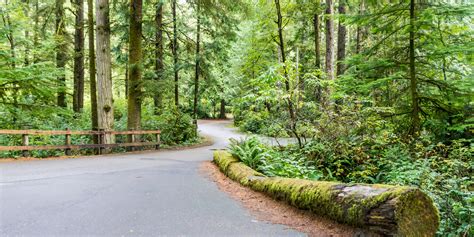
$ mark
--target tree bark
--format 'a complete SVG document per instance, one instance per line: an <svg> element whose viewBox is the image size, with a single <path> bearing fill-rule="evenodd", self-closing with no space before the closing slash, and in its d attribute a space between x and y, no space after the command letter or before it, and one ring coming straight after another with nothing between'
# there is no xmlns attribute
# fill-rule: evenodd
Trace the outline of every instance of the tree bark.
<svg viewBox="0 0 474 237"><path fill-rule="evenodd" d="M173 39L172 50L174 66L174 98L175 106L178 107L179 105L179 87L178 80L179 82L178 67L178 42L177 29L176 8L176 0L172 0L172 6L173 26Z"/></svg>
<svg viewBox="0 0 474 237"><path fill-rule="evenodd" d="M356 29L356 47L355 52L356 54L360 53L361 49L361 45L364 37L364 31L363 27L358 25ZM365 4L364 0L362 0L360 1L359 10L359 15L363 14L365 11Z"/></svg>
<svg viewBox="0 0 474 237"><path fill-rule="evenodd" d="M284 45L282 19L280 4L279 0L275 0L276 9L277 13L277 20L279 40L279 46L283 67L285 83L285 89L286 91L289 95L287 100L288 104L288 111L290 119L290 128L293 133L297 139L300 147L302 147L302 144L300 138L297 133L296 130L296 117L295 115L293 103L291 99L291 91L289 78L286 65L286 57Z"/></svg>
<svg viewBox="0 0 474 237"><path fill-rule="evenodd" d="M75 25L74 48L74 81L73 104L73 108L74 112L82 112L83 107L84 103L84 0L76 0L75 5L76 9L75 16Z"/></svg>
<svg viewBox="0 0 474 237"><path fill-rule="evenodd" d="M337 76L341 75L343 74L345 70L345 66L343 62L345 58L346 50L346 26L342 23L340 18L339 17L338 28L338 35L337 56ZM345 0L340 0L339 2L338 11L340 17L346 13L346 4Z"/></svg>
<svg viewBox="0 0 474 237"><path fill-rule="evenodd" d="M56 8L55 14L56 20L55 18L56 46L56 67L60 70L62 74L58 76L58 80L57 105L61 107L67 107L66 98L66 87L65 68L67 57L66 53L67 51L67 46L65 40L65 28L64 5L64 0L55 0L55 4Z"/></svg>
<svg viewBox="0 0 474 237"><path fill-rule="evenodd" d="M326 28L326 53L325 64L327 77L330 81L334 78L333 71L334 71L333 66L333 51L334 25L332 17L333 15L333 4L332 0L326 0L326 18L325 22Z"/></svg>
<svg viewBox="0 0 474 237"><path fill-rule="evenodd" d="M193 113L193 116L194 120L197 120L198 114L197 116L199 86L200 63L200 2L201 1L197 0L196 4L197 12L196 11L197 16L196 43L195 68L194 89Z"/></svg>
<svg viewBox="0 0 474 237"><path fill-rule="evenodd" d="M37 53L39 46L38 39L40 38L38 37L39 31L39 0L35 0L35 6L34 4L35 9L34 22L33 44L34 48L33 53L33 63L38 63L39 61Z"/></svg>
<svg viewBox="0 0 474 237"><path fill-rule="evenodd" d="M226 119L226 113L225 104L225 100L223 99L221 99L220 106L220 114L219 118L222 119Z"/></svg>
<svg viewBox="0 0 474 237"><path fill-rule="evenodd" d="M157 6L155 18L156 27L155 40L155 69L157 89L155 93L154 98L155 114L160 114L163 108L162 101L163 97L160 83L159 83L161 79L162 81L164 76L163 73L164 70L163 55L163 2L158 2Z"/></svg>
<svg viewBox="0 0 474 237"><path fill-rule="evenodd" d="M141 101L142 93L141 89L142 71L142 45L141 41L142 31L142 0L131 0L130 11L129 56L129 75L128 79L129 83L128 98L128 115L127 126L128 130L140 130L141 114ZM134 142L131 135L129 137L129 142Z"/></svg>
<svg viewBox="0 0 474 237"><path fill-rule="evenodd" d="M93 0L88 0L88 28L89 50L88 48L89 56L89 71L90 89L91 111L91 120L92 130L98 130L98 121L97 100L97 96L96 73L96 65L95 63L96 59L95 54L94 31L94 27ZM93 136L94 144L98 144L98 136Z"/></svg>
<svg viewBox="0 0 474 237"><path fill-rule="evenodd" d="M25 39L25 45L24 54L25 52L24 59L24 65L29 65L30 63L29 57L30 53L29 36L29 27L25 27L25 33L24 31ZM25 6L24 7L24 13L27 18L29 18L30 4L29 0L23 0Z"/></svg>
<svg viewBox="0 0 474 237"><path fill-rule="evenodd" d="M439 226L439 219L438 212L431 198L417 188L405 186L350 184L334 182L306 180L302 179L275 177L267 177L249 167L226 151L215 151L213 158L214 162L224 174L233 180L256 191L260 191L278 200L284 201L300 209L307 210L316 214L325 216L338 222L361 228L364 231L369 231L358 236L434 236Z"/></svg>
<svg viewBox="0 0 474 237"><path fill-rule="evenodd" d="M11 62L11 66L12 68L16 68L16 43L13 33L13 28L11 22L10 17L7 12L6 14L2 14L2 18L5 28L8 29L7 36L10 46L10 54L12 59ZM5 1L6 5L9 5L8 0Z"/></svg>
<svg viewBox="0 0 474 237"><path fill-rule="evenodd" d="M97 108L98 106L98 128L107 131L113 130L114 121L113 110L113 97L112 90L111 67L110 38L109 2L108 0L96 0L96 4L95 8L96 12L96 27L97 31L96 42L96 60L98 95ZM114 142L114 137L108 133L104 138L104 143L109 144Z"/></svg>
<svg viewBox="0 0 474 237"><path fill-rule="evenodd" d="M313 17L314 34L315 52L315 65L318 70L321 66L321 62L320 45L321 38L320 33L320 22L318 13L315 13Z"/></svg>
<svg viewBox="0 0 474 237"><path fill-rule="evenodd" d="M417 81L415 67L415 18L416 20L415 11L415 0L410 0L410 27L409 50L409 64L410 84L410 88L412 103L412 112L411 116L412 122L411 126L410 134L416 136L420 128L420 115L419 117L420 110L418 93L417 88Z"/></svg>

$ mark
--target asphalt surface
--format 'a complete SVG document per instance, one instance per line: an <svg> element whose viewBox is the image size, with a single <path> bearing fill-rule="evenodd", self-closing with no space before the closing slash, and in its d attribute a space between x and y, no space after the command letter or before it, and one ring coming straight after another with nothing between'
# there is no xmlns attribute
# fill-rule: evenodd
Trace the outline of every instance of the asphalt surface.
<svg viewBox="0 0 474 237"><path fill-rule="evenodd" d="M304 234L289 229L285 226L257 221L237 202L218 190L217 186L199 171L200 162L212 159L212 150L226 147L228 138L241 136L228 127L229 122L210 122L206 121L199 124L200 133L212 137L215 142L213 146L177 151L164 151L127 154L115 154L85 158L54 160L24 161L0 163L0 236L179 236L299 236Z"/></svg>

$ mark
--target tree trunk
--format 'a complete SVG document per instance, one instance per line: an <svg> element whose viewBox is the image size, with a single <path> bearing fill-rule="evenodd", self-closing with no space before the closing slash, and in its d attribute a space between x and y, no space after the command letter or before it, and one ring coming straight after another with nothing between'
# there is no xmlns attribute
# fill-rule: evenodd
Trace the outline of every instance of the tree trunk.
<svg viewBox="0 0 474 237"><path fill-rule="evenodd" d="M197 3L197 10L196 15L197 13L197 20L196 43L195 68L194 89L194 94L193 113L193 117L196 121L197 119L198 98L199 88L199 84L200 64L200 2L201 1L197 0L196 5Z"/></svg>
<svg viewBox="0 0 474 237"><path fill-rule="evenodd" d="M326 0L326 18L325 22L326 28L326 53L325 64L327 77L330 81L334 78L333 71L334 71L333 66L333 47L334 29L333 25L334 25L332 17L333 15L333 4L332 0Z"/></svg>
<svg viewBox="0 0 474 237"><path fill-rule="evenodd" d="M111 77L111 63L110 40L110 31L109 8L109 0L96 0L96 4L95 8L96 12L96 25L97 33L96 40L97 54L96 63L97 73L98 99L97 103L98 111L98 128L107 131L113 130L114 121L113 110L112 78ZM114 142L114 137L108 133L104 138L104 143L109 144Z"/></svg>
<svg viewBox="0 0 474 237"><path fill-rule="evenodd" d="M2 14L2 18L5 28L8 29L7 36L10 46L10 54L12 59L11 62L11 66L12 68L16 68L16 51L15 53L16 47L16 42L13 33L13 28L11 22L10 17L7 12L6 14ZM6 5L9 5L8 0L6 1Z"/></svg>
<svg viewBox="0 0 474 237"><path fill-rule="evenodd" d="M417 89L417 83L415 67L415 8L415 0L410 0L410 28L409 51L409 63L410 85L410 89L412 101L412 127L409 134L416 136L420 128L420 119L419 115L420 111L419 101Z"/></svg>
<svg viewBox="0 0 474 237"><path fill-rule="evenodd" d="M66 100L66 87L65 68L67 57L66 53L67 51L67 46L65 40L65 28L64 5L64 0L55 0L56 12L55 10L56 23L55 21L56 43L56 67L61 70L61 74L58 78L58 86L57 101L57 105L61 107L67 107Z"/></svg>
<svg viewBox="0 0 474 237"><path fill-rule="evenodd" d="M176 0L173 0L172 3L173 26L173 39L172 50L174 65L174 96L175 106L178 107L179 105L179 87L178 80L179 82L178 67L178 51L177 53L178 47L177 25L176 12Z"/></svg>
<svg viewBox="0 0 474 237"><path fill-rule="evenodd" d="M345 58L346 44L346 27L341 21L339 17L338 27L338 35L337 56L337 76L341 75L343 74L345 70L345 66L343 62ZM340 0L339 4L338 9L339 16L345 15L346 11L345 0Z"/></svg>
<svg viewBox="0 0 474 237"><path fill-rule="evenodd" d="M142 60L142 45L141 41L142 31L142 0L131 0L130 9L130 13L129 56L129 75L128 79L129 83L128 98L128 115L127 126L128 130L139 130L141 121L141 96ZM129 137L129 142L134 142L131 135Z"/></svg>
<svg viewBox="0 0 474 237"><path fill-rule="evenodd" d="M321 62L320 45L321 38L320 33L320 23L319 16L316 12L313 17L314 34L315 52L315 65L318 70L321 66Z"/></svg>
<svg viewBox="0 0 474 237"><path fill-rule="evenodd" d="M225 104L225 100L223 99L221 99L220 106L220 114L219 118L222 119L226 119L226 113Z"/></svg>
<svg viewBox="0 0 474 237"><path fill-rule="evenodd" d="M25 27L25 33L24 31L25 39L25 47L24 54L25 52L24 59L24 65L29 65L30 63L29 57L30 53L29 36L29 27ZM30 9L29 4L30 4L29 0L23 0L25 6L24 7L24 13L27 19L28 18L29 20L29 11Z"/></svg>
<svg viewBox="0 0 474 237"><path fill-rule="evenodd" d="M39 61L37 53L39 46L38 36L39 32L39 0L36 0L35 3L35 7L34 26L33 45L34 46L33 55L33 63L38 63Z"/></svg>
<svg viewBox="0 0 474 237"><path fill-rule="evenodd" d="M74 112L82 112L83 107L84 103L84 0L76 0L75 5L76 9L75 16L75 25L74 48L74 81L73 104L73 108Z"/></svg>
<svg viewBox="0 0 474 237"><path fill-rule="evenodd" d="M94 36L94 27L93 0L88 0L88 22L89 54L89 72L90 88L91 110L91 116L92 130L98 130L98 122L97 99L96 75L96 64ZM98 137L94 135L94 143L97 144L98 142Z"/></svg>
<svg viewBox="0 0 474 237"><path fill-rule="evenodd" d="M360 53L361 49L361 44L363 40L364 36L363 37L364 32L363 27L362 27L358 25L356 31L356 48L355 52L356 54ZM360 1L359 10L359 15L363 14L365 10L365 5L364 0L362 0Z"/></svg>
<svg viewBox="0 0 474 237"><path fill-rule="evenodd" d="M260 191L278 200L284 201L300 209L306 210L342 223L361 228L362 233L355 236L434 236L439 226L439 219L438 212L431 198L426 194L414 187L403 186L350 184L334 182L306 180L302 179L275 177L267 177L244 164L226 151L215 151L213 158L214 162L224 174L233 180L256 191Z"/></svg>
<svg viewBox="0 0 474 237"><path fill-rule="evenodd" d="M300 147L302 146L301 140L296 132L296 118L293 106L293 103L291 99L291 90L290 85L289 78L286 66L286 57L284 45L282 19L280 4L279 0L275 0L275 2L277 13L277 20L279 40L279 48L280 50L283 67L285 82L285 89L286 91L289 95L287 100L288 104L288 110L290 118L290 128L293 133L297 139Z"/></svg>
<svg viewBox="0 0 474 237"><path fill-rule="evenodd" d="M163 22L162 24L163 16L163 2L158 2L157 6L155 18L156 27L155 40L155 70L157 85L157 90L155 93L154 98L155 114L160 114L163 108L162 101L163 98L162 93L161 86L159 82L161 79L162 81L164 76L163 73L164 66L163 61Z"/></svg>

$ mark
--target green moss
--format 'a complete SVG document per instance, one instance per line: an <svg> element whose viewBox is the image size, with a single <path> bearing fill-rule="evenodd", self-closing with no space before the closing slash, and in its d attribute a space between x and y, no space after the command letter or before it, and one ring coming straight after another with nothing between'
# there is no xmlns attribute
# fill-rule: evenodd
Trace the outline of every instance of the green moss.
<svg viewBox="0 0 474 237"><path fill-rule="evenodd" d="M245 165L225 151L214 152L214 161L227 176L236 181L255 190L263 192L278 200L282 200L299 208L309 210L320 215L323 215L340 222L363 228L372 228L373 223L380 223L376 230L383 230L384 234L404 236L433 236L439 226L439 215L430 198L419 190L415 188L409 187L385 185L347 184L335 182L315 181L275 177L267 177ZM395 224L391 214L377 212L382 205L388 205L395 214ZM368 222L369 216L372 223ZM254 178L260 176L264 178Z"/></svg>
<svg viewBox="0 0 474 237"><path fill-rule="evenodd" d="M259 176L264 176L264 175L256 171L245 165L231 155L227 152L223 151L215 151L214 154L214 162L219 166L220 170L226 174L230 178L238 182L243 185L247 186L249 183L252 177Z"/></svg>
<svg viewBox="0 0 474 237"><path fill-rule="evenodd" d="M432 199L418 189L412 189L403 195L399 195L395 215L399 228L399 236L434 236L439 226L439 212L435 207ZM415 216L418 218L413 218Z"/></svg>

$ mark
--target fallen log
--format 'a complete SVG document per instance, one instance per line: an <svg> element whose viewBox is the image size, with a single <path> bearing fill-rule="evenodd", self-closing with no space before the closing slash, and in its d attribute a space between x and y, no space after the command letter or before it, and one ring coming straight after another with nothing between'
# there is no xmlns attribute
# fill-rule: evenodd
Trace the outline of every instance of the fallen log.
<svg viewBox="0 0 474 237"><path fill-rule="evenodd" d="M214 156L214 161L219 167L222 172L232 179L255 190L263 192L278 200L282 200L301 209L309 210L317 214L328 217L339 222L362 228L387 236L434 236L439 225L439 214L431 199L425 193L414 187L384 185L350 184L336 182L318 181L273 177L267 177L245 165L226 151L215 151Z"/></svg>

